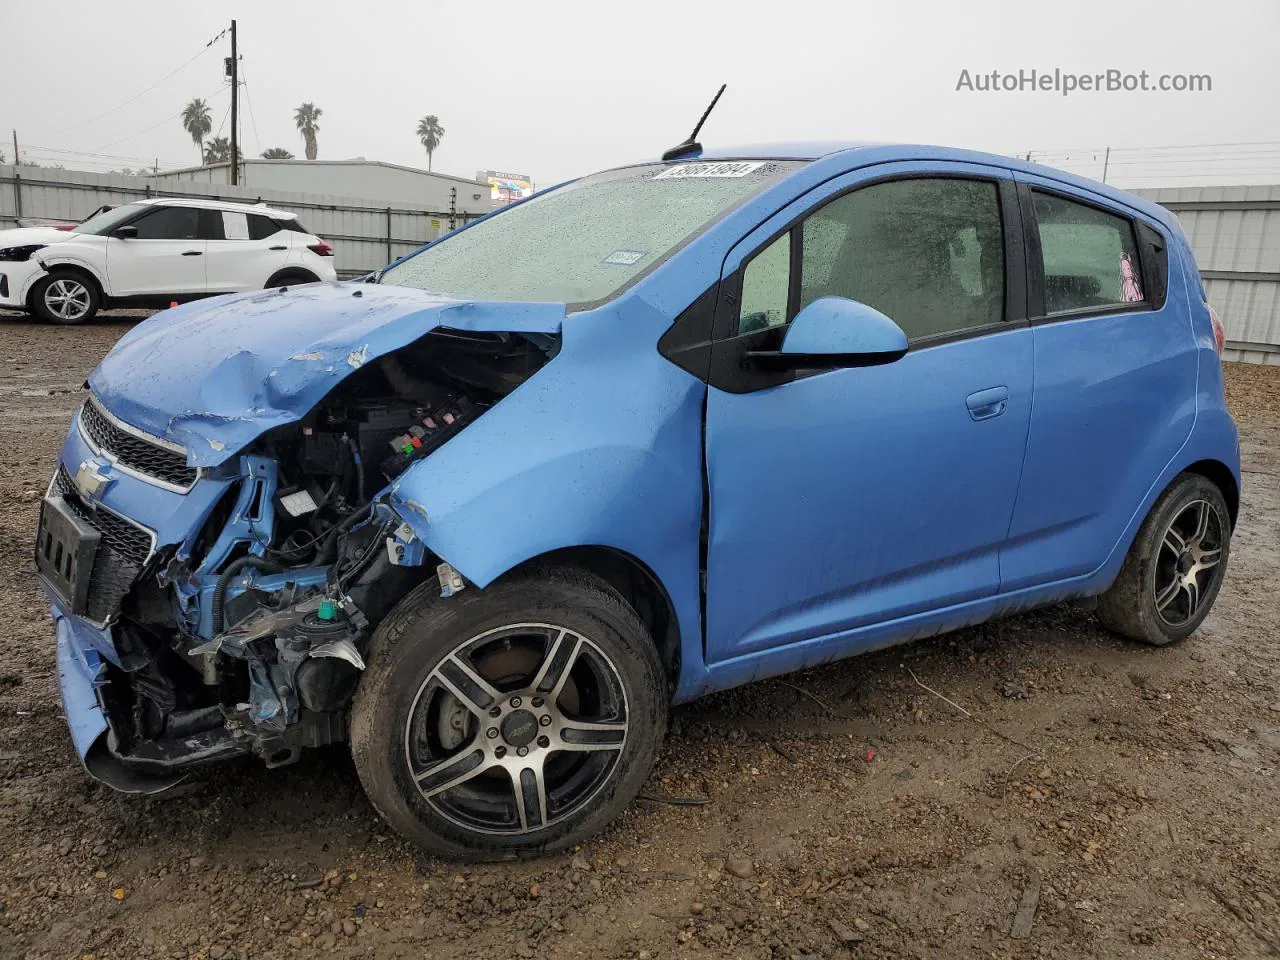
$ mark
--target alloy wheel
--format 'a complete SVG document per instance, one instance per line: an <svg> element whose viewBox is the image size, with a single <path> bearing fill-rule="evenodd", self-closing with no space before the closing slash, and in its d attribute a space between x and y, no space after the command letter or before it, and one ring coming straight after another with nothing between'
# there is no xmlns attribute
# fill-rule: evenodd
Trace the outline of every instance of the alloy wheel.
<svg viewBox="0 0 1280 960"><path fill-rule="evenodd" d="M91 302L91 294L85 284L73 278L61 277L49 284L44 293L44 303L51 314L64 321L74 321L82 318L88 313Z"/></svg>
<svg viewBox="0 0 1280 960"><path fill-rule="evenodd" d="M414 699L405 728L405 755L410 773L422 797L438 812L466 829L495 834L525 834L544 829L583 808L610 778L625 746L628 728L626 695L618 669L600 647L582 634L555 624L520 623L491 630L465 641L444 657L423 682Z"/></svg>
<svg viewBox="0 0 1280 960"><path fill-rule="evenodd" d="M1156 612L1169 627L1180 627L1197 615L1203 597L1210 595L1214 580L1220 576L1224 525L1219 513L1208 500L1200 499L1190 502L1174 516L1162 538L1156 559L1154 574L1154 593Z"/></svg>

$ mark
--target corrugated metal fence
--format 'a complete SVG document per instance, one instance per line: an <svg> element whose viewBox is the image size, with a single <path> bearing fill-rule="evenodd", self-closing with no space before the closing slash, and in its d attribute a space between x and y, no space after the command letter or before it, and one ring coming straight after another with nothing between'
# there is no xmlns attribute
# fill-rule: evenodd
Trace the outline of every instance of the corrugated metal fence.
<svg viewBox="0 0 1280 960"><path fill-rule="evenodd" d="M1212 305L1220 316L1226 330L1226 359L1280 365L1280 186L1239 186L1235 187L1185 187L1135 191L1175 213L1191 243Z"/></svg>
<svg viewBox="0 0 1280 960"><path fill-rule="evenodd" d="M18 217L82 218L103 204L117 204L149 196L185 196L265 203L297 213L306 226L334 246L339 275L349 277L368 272L466 222L468 215L407 204L397 207L381 207L352 198L194 183L184 184L182 190L156 189L142 178L64 170L0 165L0 228L12 226ZM1193 246L1211 300L1226 327L1228 359L1280 365L1280 186L1166 188L1135 191L1176 213Z"/></svg>
<svg viewBox="0 0 1280 960"><path fill-rule="evenodd" d="M253 203L260 201L281 209L297 213L303 225L335 247L335 265L340 276L349 277L367 273L477 216L410 205L381 207L355 198L184 182L181 189L157 189L143 178L38 167L0 165L0 229L13 227L19 217L82 219L103 204L120 204L151 196L179 196Z"/></svg>

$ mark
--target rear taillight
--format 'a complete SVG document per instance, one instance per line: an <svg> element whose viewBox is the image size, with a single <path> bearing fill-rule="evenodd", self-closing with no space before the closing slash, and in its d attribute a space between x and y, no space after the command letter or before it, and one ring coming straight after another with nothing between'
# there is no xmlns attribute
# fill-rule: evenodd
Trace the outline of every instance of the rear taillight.
<svg viewBox="0 0 1280 960"><path fill-rule="evenodd" d="M1225 343L1225 330L1214 308L1210 306L1209 311L1215 342L1215 348L1220 358L1223 354Z"/></svg>
<svg viewBox="0 0 1280 960"><path fill-rule="evenodd" d="M314 244L308 245L308 249L320 256L333 256L333 248L325 242L321 241Z"/></svg>

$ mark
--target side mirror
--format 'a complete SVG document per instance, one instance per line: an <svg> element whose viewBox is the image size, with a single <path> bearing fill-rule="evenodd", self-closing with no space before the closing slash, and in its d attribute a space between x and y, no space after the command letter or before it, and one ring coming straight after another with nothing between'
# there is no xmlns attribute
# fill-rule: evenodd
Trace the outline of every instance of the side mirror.
<svg viewBox="0 0 1280 960"><path fill-rule="evenodd" d="M136 239L138 235L137 227L133 225L126 225L115 228L112 232L111 236L121 239Z"/></svg>
<svg viewBox="0 0 1280 960"><path fill-rule="evenodd" d="M758 363L777 369L829 369L880 365L893 362L905 355L908 349L908 339L904 331L891 319L868 305L848 298L828 296L813 301L799 311L786 329L781 347L778 351L751 351L746 355Z"/></svg>

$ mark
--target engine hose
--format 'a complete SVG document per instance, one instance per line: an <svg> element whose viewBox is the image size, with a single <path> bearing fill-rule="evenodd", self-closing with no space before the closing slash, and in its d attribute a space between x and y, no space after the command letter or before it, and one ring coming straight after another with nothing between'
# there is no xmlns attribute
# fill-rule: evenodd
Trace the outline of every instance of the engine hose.
<svg viewBox="0 0 1280 960"><path fill-rule="evenodd" d="M325 533L319 546L315 563L316 562L319 566L334 560L336 545L340 535L344 534L368 513L372 503L363 508L354 512L332 527Z"/></svg>
<svg viewBox="0 0 1280 960"><path fill-rule="evenodd" d="M348 434L343 433L341 439L349 449L353 460L356 475L357 493L357 503L363 504L365 500L365 480L362 457L358 447Z"/></svg>
<svg viewBox="0 0 1280 960"><path fill-rule="evenodd" d="M281 573L285 568L279 564L267 559L251 555L241 557L229 564L217 580L211 601L211 633L215 637L222 633L224 624L224 610L227 590L234 575L243 569L251 568L270 573Z"/></svg>
<svg viewBox="0 0 1280 960"><path fill-rule="evenodd" d="M388 523L383 525L372 539L362 554L358 556L352 564L346 571L335 573L332 578L333 582L341 589L345 590L346 585L353 577L357 576L377 553L383 541L394 528L396 523Z"/></svg>

